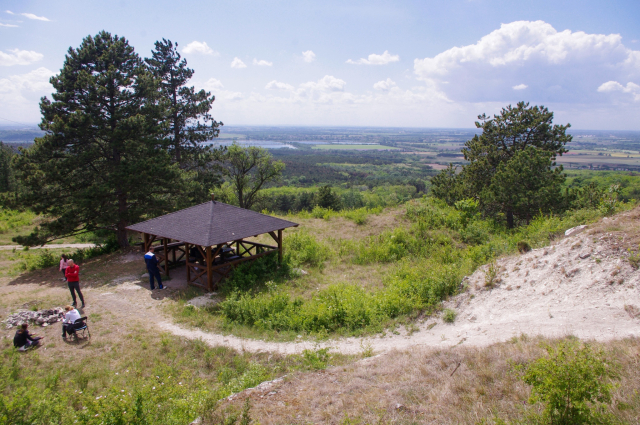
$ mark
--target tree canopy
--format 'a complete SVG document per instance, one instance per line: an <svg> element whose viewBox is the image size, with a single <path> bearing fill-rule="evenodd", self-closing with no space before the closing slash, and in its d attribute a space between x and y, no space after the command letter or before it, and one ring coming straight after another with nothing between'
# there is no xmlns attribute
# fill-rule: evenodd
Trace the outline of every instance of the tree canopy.
<svg viewBox="0 0 640 425"><path fill-rule="evenodd" d="M36 139L34 145L15 156L14 166L24 188L18 196L18 203L48 217L31 235L14 239L20 243L34 245L59 237L101 229L114 230L121 246L128 246L126 226L146 216L160 214L171 209L182 180L179 167L173 162L163 138L164 112L157 81L126 39L103 31L95 36L88 36L77 49L70 48L60 73L50 79L55 91L50 99L43 97L40 104L42 116L40 128L46 132L45 136Z"/></svg>
<svg viewBox="0 0 640 425"><path fill-rule="evenodd" d="M204 90L196 91L194 87L185 86L193 76L194 70L187 67L187 59L182 59L177 50L178 44L165 39L161 41L156 41L155 48L152 52L152 57L145 60L151 72L159 81L162 98L166 102L165 109L166 120L165 135L168 140L170 149L175 161L182 164L187 163L196 154L201 153L201 143L219 136L219 128L223 123L215 121L209 112L216 97Z"/></svg>
<svg viewBox="0 0 640 425"><path fill-rule="evenodd" d="M274 161L271 155L266 149L254 146L244 147L234 143L227 149L219 154L218 159L222 167L223 174L227 179L231 186L235 195L238 205L242 208L250 209L256 203L259 191L267 184L280 178L285 167L283 161Z"/></svg>
<svg viewBox="0 0 640 425"><path fill-rule="evenodd" d="M476 127L482 129L482 133L467 141L462 151L468 163L459 173L451 166L432 179L432 193L452 205L461 199L472 198L479 200L483 213L491 215L504 215L509 227L513 227L516 220L528 220L539 211L548 212L563 206L561 188L564 178L561 166L556 167L555 158L567 151L565 145L573 139L566 132L570 125L552 125L553 113L543 106L529 106L529 103L521 102L514 107L509 105L492 118L480 114Z"/></svg>

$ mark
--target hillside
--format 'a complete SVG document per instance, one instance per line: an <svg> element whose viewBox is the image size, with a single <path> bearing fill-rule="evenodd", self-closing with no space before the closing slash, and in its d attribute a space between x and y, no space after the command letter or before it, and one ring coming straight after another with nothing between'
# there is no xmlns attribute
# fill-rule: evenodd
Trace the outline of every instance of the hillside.
<svg viewBox="0 0 640 425"><path fill-rule="evenodd" d="M444 303L457 311L457 320L452 324L429 320L420 325L420 331L369 339L357 348L376 351L379 355L359 361L348 367L336 367L315 373L294 374L281 381L234 396L228 403L237 406L250 399L254 417L264 424L289 423L371 423L379 421L406 423L478 423L479 418L514 420L522 417L531 390L518 380L511 364L525 363L543 355L542 344L554 343L554 338L578 337L605 349L622 363L623 381L615 394L616 403L631 402L627 409L616 412L618 419L626 423L638 423L638 398L633 395L640 378L634 359L639 355L640 274L637 265L640 236L640 207L610 218L606 218L550 245L524 254L505 257L496 261L493 282L487 286L489 266L484 266L464 280L468 290ZM334 349L355 352L356 344L343 341L334 345Z"/></svg>
<svg viewBox="0 0 640 425"><path fill-rule="evenodd" d="M64 374L60 386L75 389L80 381L88 397L101 397L113 384L137 391L157 375L178 388L182 386L168 378L175 375L187 383L185 398L205 394L215 399L241 392L219 408L240 410L245 399L252 399L251 416L263 423L340 423L347 416L355 423L369 423L381 417L384 421L431 421L435 423L475 423L481 418L491 418L496 409L508 417L521 417L521 406L531 390L511 374L510 361L526 362L542 355L540 343L571 335L598 342L624 364L624 381L615 396L632 407L622 415L628 423L634 423L640 404L631 394L639 386L633 359L637 358L640 304L639 277L637 270L640 207L591 223L579 233L553 239L550 245L522 254L509 254L497 259L494 265L484 265L462 280L460 291L441 306L458 314L453 324L443 321L442 312L394 322L381 333L369 333L362 337L296 338L292 341L262 340L242 327L219 332L214 310L187 308L184 301L203 294L185 287L182 275L174 272L165 292L149 292L142 276L144 268L138 252L97 257L83 263L83 286L93 339L80 345L59 342L59 326L34 329L47 337L45 346L32 356L22 357L22 372L38 370L48 377L42 380L35 376L33 389L50 381L50 374ZM0 288L3 318L20 308L49 308L67 303L68 292L55 267L3 278ZM291 288L303 296L314 297L314 288L327 286L346 278L374 291L399 269L392 262L352 265L344 255L327 262L322 268L307 266L307 274L292 280ZM368 225L360 226L339 216L329 220L307 218L301 220L320 243L336 241L337 229L345 229L353 243L384 234L397 225L409 228L403 207L367 217ZM14 355L9 348L13 329L3 331L3 361L8 369ZM199 398L188 415L212 412L209 404ZM261 382L281 377L285 378L256 390L242 391ZM131 381L117 375L132 368L139 376ZM155 400L173 410L171 401L151 397L148 402ZM64 359L64 370L52 366ZM82 371L77 379L71 371L75 368ZM177 394L170 386L166 397ZM141 362L141 355L153 361ZM199 373L185 375L191 369Z"/></svg>

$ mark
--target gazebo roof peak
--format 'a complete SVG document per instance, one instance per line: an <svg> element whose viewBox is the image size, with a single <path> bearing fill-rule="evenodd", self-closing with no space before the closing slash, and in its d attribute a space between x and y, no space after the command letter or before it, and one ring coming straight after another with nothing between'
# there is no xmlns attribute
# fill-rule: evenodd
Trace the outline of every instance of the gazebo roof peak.
<svg viewBox="0 0 640 425"><path fill-rule="evenodd" d="M299 225L293 222L212 200L139 223L127 227L128 230L136 231L201 246L211 246L275 231Z"/></svg>

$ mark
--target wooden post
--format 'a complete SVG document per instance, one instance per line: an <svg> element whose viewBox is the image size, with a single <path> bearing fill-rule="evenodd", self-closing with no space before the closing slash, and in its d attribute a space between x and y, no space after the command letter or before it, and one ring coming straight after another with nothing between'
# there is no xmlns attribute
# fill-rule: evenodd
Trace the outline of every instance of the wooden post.
<svg viewBox="0 0 640 425"><path fill-rule="evenodd" d="M169 275L169 270L168 261L169 263L168 255L167 238L163 238L164 258L164 263L165 273L168 279Z"/></svg>
<svg viewBox="0 0 640 425"><path fill-rule="evenodd" d="M143 245L144 253L148 252L149 246L148 248L149 242L148 244L149 236L147 233L143 233Z"/></svg>
<svg viewBox="0 0 640 425"><path fill-rule="evenodd" d="M283 259L283 230L278 230L278 238L277 242L278 248L278 257L279 263L282 263Z"/></svg>
<svg viewBox="0 0 640 425"><path fill-rule="evenodd" d="M208 246L206 249L207 274L207 283L209 291L213 291L213 276L212 265L213 261L212 252L212 247Z"/></svg>
<svg viewBox="0 0 640 425"><path fill-rule="evenodd" d="M185 257L187 273L187 282L190 283L191 281L190 271L189 252L189 244L187 243L185 243Z"/></svg>

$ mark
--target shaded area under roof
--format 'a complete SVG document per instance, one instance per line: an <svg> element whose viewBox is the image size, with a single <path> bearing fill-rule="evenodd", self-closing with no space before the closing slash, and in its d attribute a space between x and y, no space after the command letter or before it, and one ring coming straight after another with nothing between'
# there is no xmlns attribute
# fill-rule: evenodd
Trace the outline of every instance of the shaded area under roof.
<svg viewBox="0 0 640 425"><path fill-rule="evenodd" d="M136 231L201 246L211 246L270 232L298 226L296 223L215 201L210 201L126 227L129 230Z"/></svg>

